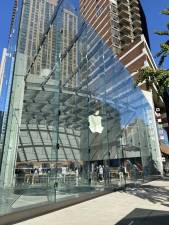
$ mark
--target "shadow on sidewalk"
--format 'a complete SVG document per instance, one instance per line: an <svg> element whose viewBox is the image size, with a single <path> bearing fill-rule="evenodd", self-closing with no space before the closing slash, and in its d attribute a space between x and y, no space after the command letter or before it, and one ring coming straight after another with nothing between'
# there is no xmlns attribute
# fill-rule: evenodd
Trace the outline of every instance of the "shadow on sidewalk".
<svg viewBox="0 0 169 225"><path fill-rule="evenodd" d="M130 188L126 190L126 193L137 196L138 197L144 199L146 199L153 203L159 203L165 206L169 206L169 189L166 187L157 186L147 185L143 185L143 186L136 188ZM169 222L168 223L169 225Z"/></svg>
<svg viewBox="0 0 169 225"><path fill-rule="evenodd" d="M168 225L169 223L169 212L163 211L154 210L142 209L137 208L134 210L124 218L120 221L114 225Z"/></svg>

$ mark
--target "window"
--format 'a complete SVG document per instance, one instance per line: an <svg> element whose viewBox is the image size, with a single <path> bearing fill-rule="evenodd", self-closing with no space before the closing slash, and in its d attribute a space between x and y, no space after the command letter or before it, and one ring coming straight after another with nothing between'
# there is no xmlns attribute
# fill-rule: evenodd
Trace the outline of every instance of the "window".
<svg viewBox="0 0 169 225"><path fill-rule="evenodd" d="M100 15L102 11L99 5L99 3L96 7L96 15L99 16Z"/></svg>

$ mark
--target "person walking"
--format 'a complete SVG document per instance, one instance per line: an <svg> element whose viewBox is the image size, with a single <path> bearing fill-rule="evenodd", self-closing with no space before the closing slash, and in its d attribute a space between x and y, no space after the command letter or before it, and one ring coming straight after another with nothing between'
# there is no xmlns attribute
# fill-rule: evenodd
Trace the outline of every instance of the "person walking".
<svg viewBox="0 0 169 225"><path fill-rule="evenodd" d="M99 180L100 182L103 181L103 169L102 165L99 165Z"/></svg>

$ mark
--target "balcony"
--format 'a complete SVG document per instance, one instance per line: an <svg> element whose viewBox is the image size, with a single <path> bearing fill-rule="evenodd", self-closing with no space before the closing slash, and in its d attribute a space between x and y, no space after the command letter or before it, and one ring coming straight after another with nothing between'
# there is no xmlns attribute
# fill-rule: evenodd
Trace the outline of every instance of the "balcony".
<svg viewBox="0 0 169 225"><path fill-rule="evenodd" d="M137 20L141 20L139 19L141 18L139 13L135 13L135 11L132 15L132 19L133 21Z"/></svg>
<svg viewBox="0 0 169 225"><path fill-rule="evenodd" d="M120 10L119 11L119 17L123 18L124 17L129 18L129 11L124 9Z"/></svg>
<svg viewBox="0 0 169 225"><path fill-rule="evenodd" d="M123 36L121 38L121 43L124 47L125 44L127 44L131 43L132 39L131 35L123 34Z"/></svg>
<svg viewBox="0 0 169 225"><path fill-rule="evenodd" d="M135 7L131 7L131 12L134 12L140 14L140 10L138 6L133 6Z"/></svg>
<svg viewBox="0 0 169 225"><path fill-rule="evenodd" d="M133 20L133 28L140 27L141 27L141 20L139 19L135 19L137 20Z"/></svg>
<svg viewBox="0 0 169 225"><path fill-rule="evenodd" d="M131 0L130 3L130 5L134 7L138 7L138 0Z"/></svg>
<svg viewBox="0 0 169 225"><path fill-rule="evenodd" d="M130 26L131 23L129 17L122 17L124 18L120 18L119 23L121 27L126 26Z"/></svg>
<svg viewBox="0 0 169 225"><path fill-rule="evenodd" d="M119 6L122 2L123 3L126 5L128 4L128 1L126 0L117 0Z"/></svg>
<svg viewBox="0 0 169 225"><path fill-rule="evenodd" d="M135 27L133 30L135 36L137 36L137 35L142 33L142 28L140 27Z"/></svg>
<svg viewBox="0 0 169 225"><path fill-rule="evenodd" d="M120 2L118 6L119 11L124 10L128 11L129 10L128 5L126 2Z"/></svg>
<svg viewBox="0 0 169 225"><path fill-rule="evenodd" d="M126 49L130 44L131 43L123 43L121 44L122 50L122 51Z"/></svg>
<svg viewBox="0 0 169 225"><path fill-rule="evenodd" d="M121 26L120 29L121 32L126 34L126 33L130 34L131 32L131 27L128 25L123 25L125 26Z"/></svg>

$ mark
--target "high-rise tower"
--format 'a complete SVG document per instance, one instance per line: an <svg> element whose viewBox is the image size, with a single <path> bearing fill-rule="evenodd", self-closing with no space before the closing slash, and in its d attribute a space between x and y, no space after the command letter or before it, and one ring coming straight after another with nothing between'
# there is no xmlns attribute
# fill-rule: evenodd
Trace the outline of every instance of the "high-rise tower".
<svg viewBox="0 0 169 225"><path fill-rule="evenodd" d="M10 30L9 34L11 35L14 23L16 14L17 13L18 1L19 0L14 0L13 8L11 22L10 26Z"/></svg>
<svg viewBox="0 0 169 225"><path fill-rule="evenodd" d="M31 1L26 1L26 2L23 6L21 21L20 30L21 30L20 35L19 48L21 53L25 54L27 57L27 69L30 66L37 51L44 32L45 32L48 27L49 22L54 12L54 9L57 3L57 0L39 0L41 1L35 0L29 0ZM55 56L56 48L55 44L56 32L56 28L57 27L53 26L47 41L45 42L46 47L42 49L42 53L39 57L38 62L34 67L34 71L31 71L35 74L39 75L44 73L44 70L49 69L50 71L54 65Z"/></svg>
<svg viewBox="0 0 169 225"><path fill-rule="evenodd" d="M40 0L42 1L35 0L31 0L26 2L23 6L23 12L22 12L19 47L21 53L26 54L27 58L27 69L29 69L38 50L39 46L44 34L48 27L56 6L57 6L58 0ZM42 76L48 76L55 64L55 59L57 51L56 41L56 37L57 29L56 23L54 23L48 35L48 37L45 41L45 43L38 56L38 59L31 70L31 74ZM63 23L64 30L58 32L60 32L62 36L62 53L68 47L72 39L77 31L77 17L70 8L69 10L64 10L63 17L64 18L60 18L60 22ZM68 78L77 65L77 48L75 47L69 52L69 59L64 60L62 64L62 69L61 80L63 84ZM76 80L70 82L67 86L75 86Z"/></svg>
<svg viewBox="0 0 169 225"><path fill-rule="evenodd" d="M81 0L81 12L87 22L91 25L113 50L115 53L119 53L133 42L136 38L142 34L146 34L145 35L148 40L147 32L148 34L146 24L141 5L139 0L97 0L93 1L91 0L85 1L87 0Z"/></svg>
<svg viewBox="0 0 169 225"><path fill-rule="evenodd" d="M62 21L63 21L62 40L62 52L64 52L69 46L74 36L76 35L77 31L77 23L78 19L76 15L70 10L63 9L63 16ZM62 68L61 79L63 85L69 78L73 71L76 69L77 65L77 48L78 47L74 46L73 47L70 51L67 57L63 60L62 64ZM74 79L70 81L69 81L67 85L67 86L71 87L75 87L76 83L76 80Z"/></svg>

